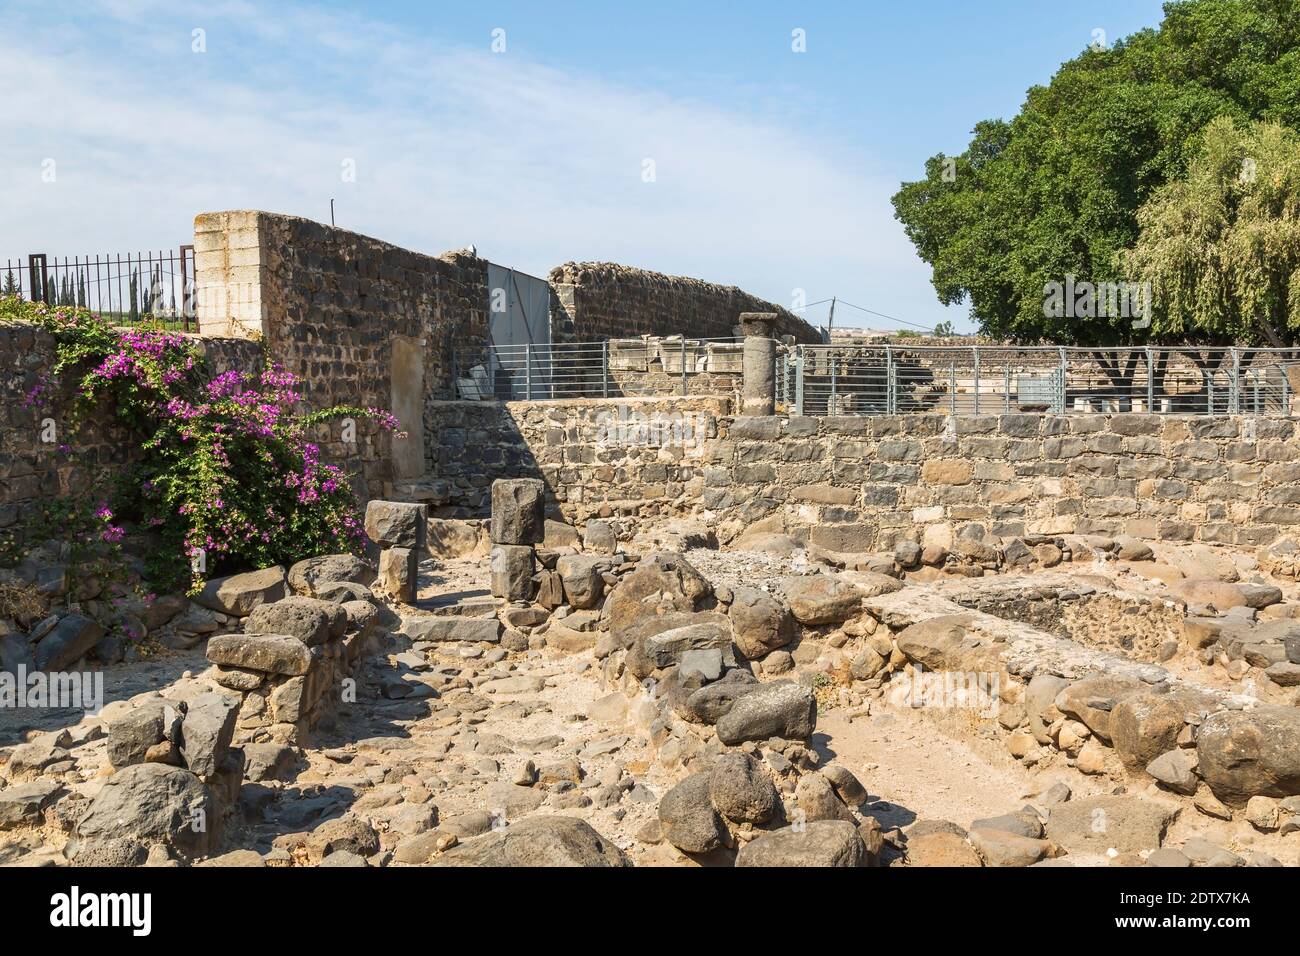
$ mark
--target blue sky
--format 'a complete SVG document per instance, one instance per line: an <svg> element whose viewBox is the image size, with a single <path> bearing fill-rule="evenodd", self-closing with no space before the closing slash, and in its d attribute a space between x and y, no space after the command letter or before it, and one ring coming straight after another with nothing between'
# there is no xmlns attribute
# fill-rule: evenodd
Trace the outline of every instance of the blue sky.
<svg viewBox="0 0 1300 956"><path fill-rule="evenodd" d="M55 255L171 247L189 241L195 212L258 207L327 221L333 196L340 225L430 253L472 244L489 259L540 275L565 260L608 260L733 284L782 303L839 298L922 326L947 319L969 330L965 306L943 309L888 203L900 181L918 177L927 156L962 151L977 120L1015 114L1029 85L1045 81L1103 30L1109 42L1161 21L1161 4L1152 0L797 3L262 3L255 0L82 0L76 3L4 0L0 86L10 92L0 153L0 257L43 251ZM895 323L844 308L835 324L889 327ZM805 30L806 52L791 51L794 29ZM497 29L504 30L505 51L491 49ZM825 305L807 313L823 322Z"/></svg>

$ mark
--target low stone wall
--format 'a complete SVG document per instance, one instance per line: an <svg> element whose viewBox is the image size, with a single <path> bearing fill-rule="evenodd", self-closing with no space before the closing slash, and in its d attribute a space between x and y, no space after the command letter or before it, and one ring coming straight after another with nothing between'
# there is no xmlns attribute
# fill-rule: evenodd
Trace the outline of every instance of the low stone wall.
<svg viewBox="0 0 1300 956"><path fill-rule="evenodd" d="M1201 418L1142 415L1042 416L732 417L730 403L719 397L517 403L439 402L429 415L430 470L447 482L449 500L479 511L493 477L544 477L555 502L574 521L591 514L710 514L726 537L778 514L786 532L832 551L861 552L891 549L902 539L948 547L955 538L1082 534L1127 534L1148 540L1193 541L1250 548L1271 543L1300 523L1300 445L1294 420L1234 417Z"/></svg>
<svg viewBox="0 0 1300 956"><path fill-rule="evenodd" d="M86 491L98 473L110 477L129 463L129 450L134 446L108 415L98 416L73 432L69 416L69 394L66 384L48 380L56 358L54 339L41 328L28 323L0 322L0 529L21 524L36 508L56 497L73 495ZM210 365L218 373L231 369L254 370L260 366L261 351L258 343L247 339L195 338Z"/></svg>
<svg viewBox="0 0 1300 956"><path fill-rule="evenodd" d="M776 335L793 335L798 342L819 344L821 335L795 313L738 289L687 277L671 276L611 263L569 262L552 270L549 279L553 289L552 324L555 341L589 341L646 334L670 334L682 332L703 338L733 337L740 312L777 313Z"/></svg>

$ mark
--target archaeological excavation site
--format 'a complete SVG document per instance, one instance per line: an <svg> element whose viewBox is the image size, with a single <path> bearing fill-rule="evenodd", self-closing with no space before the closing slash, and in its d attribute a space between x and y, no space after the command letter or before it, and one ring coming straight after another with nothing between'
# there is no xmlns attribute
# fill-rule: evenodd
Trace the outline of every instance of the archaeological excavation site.
<svg viewBox="0 0 1300 956"><path fill-rule="evenodd" d="M937 340L827 341L795 314L734 288L607 263L566 263L539 279L459 251L431 258L331 226L256 211L199 215L188 265L195 292L151 308L163 323L131 325L135 302L92 310L57 300L0 299L3 566L0 587L0 864L42 868L789 867L872 868L1247 868L1300 866L1300 364L1264 349L1038 349Z"/></svg>

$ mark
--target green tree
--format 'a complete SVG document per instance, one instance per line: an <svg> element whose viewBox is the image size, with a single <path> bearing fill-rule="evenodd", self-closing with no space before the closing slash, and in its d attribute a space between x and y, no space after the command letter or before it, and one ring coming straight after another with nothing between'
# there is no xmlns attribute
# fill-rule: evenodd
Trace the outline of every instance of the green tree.
<svg viewBox="0 0 1300 956"><path fill-rule="evenodd" d="M11 269L6 272L3 288L0 295L7 297L11 296L16 297L21 295L21 290Z"/></svg>
<svg viewBox="0 0 1300 956"><path fill-rule="evenodd" d="M1300 340L1300 134L1276 123L1236 124L1226 118L1213 121L1204 132L1185 179L1160 187L1139 211L1140 239L1120 257L1131 273L1150 283L1156 299L1152 331L1167 338L1280 346Z"/></svg>
<svg viewBox="0 0 1300 956"><path fill-rule="evenodd" d="M940 154L927 161L924 180L904 184L894 198L895 212L921 257L932 266L932 282L943 304L966 302L983 333L1022 341L1051 341L1082 346L1144 344L1171 330L1165 325L1145 327L1125 316L1052 315L1044 306L1048 284L1071 277L1095 283L1124 281L1122 251L1133 247L1139 237L1138 209L1163 186L1184 176L1202 130L1216 117L1269 119L1300 128L1300 0L1190 0L1165 5L1165 19L1159 30L1145 30L1107 49L1088 49L1062 66L1048 85L1031 87L1018 116L978 123L967 150L955 158Z"/></svg>

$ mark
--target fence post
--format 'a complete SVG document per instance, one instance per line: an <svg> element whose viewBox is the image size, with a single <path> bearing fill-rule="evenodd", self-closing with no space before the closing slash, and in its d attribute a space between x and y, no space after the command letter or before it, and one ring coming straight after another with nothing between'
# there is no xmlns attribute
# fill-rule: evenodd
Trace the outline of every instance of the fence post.
<svg viewBox="0 0 1300 956"><path fill-rule="evenodd" d="M798 416L803 416L804 409L805 377L804 373L805 365L805 353L803 345L796 345L795 366L795 411Z"/></svg>
<svg viewBox="0 0 1300 956"><path fill-rule="evenodd" d="M1235 415L1240 414L1241 405L1240 398L1240 354L1238 348L1234 347L1231 349L1232 367L1229 383L1229 401L1228 406L1229 414Z"/></svg>
<svg viewBox="0 0 1300 956"><path fill-rule="evenodd" d="M972 347L973 358L974 394L974 414L979 416L980 410L980 356L978 347Z"/></svg>
<svg viewBox="0 0 1300 956"><path fill-rule="evenodd" d="M896 414L897 403L896 388L896 370L893 360L891 346L885 346L886 360L886 414L891 415Z"/></svg>
<svg viewBox="0 0 1300 956"><path fill-rule="evenodd" d="M1009 414L1011 410L1011 376L1010 361L1008 360L1004 368L1004 411Z"/></svg>
<svg viewBox="0 0 1300 956"><path fill-rule="evenodd" d="M530 342L525 345L526 396L527 400L532 400L532 343Z"/></svg>
<svg viewBox="0 0 1300 956"><path fill-rule="evenodd" d="M601 373L602 379L602 397L609 398L610 377L609 364L609 341L607 339L602 341L602 353L601 357L602 365Z"/></svg>
<svg viewBox="0 0 1300 956"><path fill-rule="evenodd" d="M956 415L956 387L955 364L955 359L950 359L950 417Z"/></svg>
<svg viewBox="0 0 1300 956"><path fill-rule="evenodd" d="M834 351L832 350L827 353L830 359L830 391L826 415L836 415L837 391L837 380L836 357Z"/></svg>
<svg viewBox="0 0 1300 956"><path fill-rule="evenodd" d="M1155 412L1154 405L1155 389L1154 376L1154 358L1152 350L1149 346L1145 348L1147 371L1147 413L1151 414Z"/></svg>
<svg viewBox="0 0 1300 956"><path fill-rule="evenodd" d="M1068 370L1068 355L1065 347L1059 348L1060 364L1060 371L1058 387L1058 405L1057 414L1066 414Z"/></svg>
<svg viewBox="0 0 1300 956"><path fill-rule="evenodd" d="M684 333L681 342L681 392L684 397L688 394L688 389L686 363L686 342Z"/></svg>

